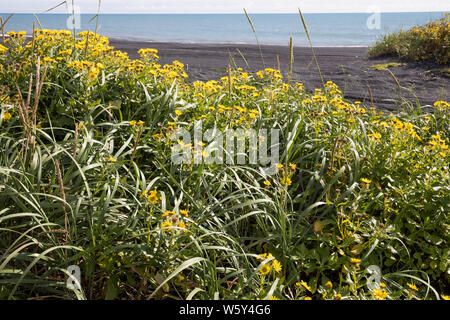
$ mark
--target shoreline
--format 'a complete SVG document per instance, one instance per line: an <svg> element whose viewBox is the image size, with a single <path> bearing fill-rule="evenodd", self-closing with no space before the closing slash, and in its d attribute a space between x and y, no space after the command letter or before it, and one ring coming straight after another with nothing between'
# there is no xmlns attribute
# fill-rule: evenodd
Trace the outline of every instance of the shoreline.
<svg viewBox="0 0 450 320"><path fill-rule="evenodd" d="M129 38L112 37L104 35L112 42L123 43L144 43L169 44L192 45L196 45L201 46L205 45L220 46L259 46L253 41L252 43L242 42L228 42L208 41L198 42L189 40L169 41L156 40L152 39L136 38L129 37ZM368 45L314 45L314 48L368 48ZM274 47L279 47L288 48L289 46L286 40L286 44L272 43L260 43L261 46ZM306 44L307 45L295 45L296 48L310 48L310 46Z"/></svg>
<svg viewBox="0 0 450 320"><path fill-rule="evenodd" d="M438 70L447 66L407 61L401 61L397 58L393 57L367 58L367 47L323 47L317 46L314 50L325 82L329 80L337 84L344 93L345 98L353 101L358 100L371 104L368 86L370 86L375 106L390 111L397 111L396 101L400 93L396 82L387 71L375 70L370 66L395 62L401 62L406 64L390 69L398 80L401 86L401 96L416 106L416 96L421 105L430 105L439 100L449 100L450 77ZM110 43L115 49L127 52L132 59L139 58L137 51L141 48L153 48L158 49L161 64L171 64L175 59L185 64L185 69L189 77L188 82L216 80L225 75L228 65L234 63L248 72L255 72L266 67L278 69L278 59L283 76L287 77L289 65L289 46L275 45L260 45L264 61L263 65L258 45L254 44L225 44L166 42L153 42L129 40L110 39ZM293 81L302 82L309 91L322 87L321 80L314 61L310 47L294 47Z"/></svg>

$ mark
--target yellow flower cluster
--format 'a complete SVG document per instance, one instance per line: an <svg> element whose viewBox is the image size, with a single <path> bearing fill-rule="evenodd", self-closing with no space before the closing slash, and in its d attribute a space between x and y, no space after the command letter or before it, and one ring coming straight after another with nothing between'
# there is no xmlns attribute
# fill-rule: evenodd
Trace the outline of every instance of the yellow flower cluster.
<svg viewBox="0 0 450 320"><path fill-rule="evenodd" d="M449 148L444 139L442 139L440 134L435 134L437 135L432 135L432 140L428 142L429 147L430 145L431 150L438 152L440 156L445 157L446 157L449 152Z"/></svg>
<svg viewBox="0 0 450 320"><path fill-rule="evenodd" d="M68 64L68 68L73 68L80 72L81 71L85 71L88 75L89 79L96 79L101 70L105 68L104 64L99 62L98 63L94 63L89 61L84 60L80 61L76 60Z"/></svg>
<svg viewBox="0 0 450 320"><path fill-rule="evenodd" d="M313 293L312 289L305 281L301 280L302 281L298 282L295 284L297 288L301 288L305 289L310 292Z"/></svg>
<svg viewBox="0 0 450 320"><path fill-rule="evenodd" d="M9 112L7 112L3 114L2 118L5 120L9 120L13 117L12 116Z"/></svg>
<svg viewBox="0 0 450 320"><path fill-rule="evenodd" d="M144 124L145 123L141 120L137 121L135 120L131 120L129 123L130 126L141 126L141 128Z"/></svg>
<svg viewBox="0 0 450 320"><path fill-rule="evenodd" d="M450 103L449 103L445 101L437 101L433 104L437 109L444 110L449 109L450 107Z"/></svg>
<svg viewBox="0 0 450 320"><path fill-rule="evenodd" d="M20 31L18 32L10 31L6 33L8 34L7 35L12 38L17 38L26 37L26 31Z"/></svg>
<svg viewBox="0 0 450 320"><path fill-rule="evenodd" d="M144 48L146 49L142 49L138 50L138 53L142 58L147 59L155 60L155 61L159 59L158 52L158 50L157 49L149 48Z"/></svg>
<svg viewBox="0 0 450 320"><path fill-rule="evenodd" d="M277 172L280 176L280 182L283 187L287 187L291 185L292 183L291 177L295 174L296 170L296 165L292 163L289 163L289 165L285 167L283 164L278 164L277 167Z"/></svg>
<svg viewBox="0 0 450 320"><path fill-rule="evenodd" d="M5 53L8 49L8 48L0 44L0 54L1 54Z"/></svg>
<svg viewBox="0 0 450 320"><path fill-rule="evenodd" d="M256 74L258 78L263 79L267 79L272 81L276 81L284 79L283 78L280 71L272 68L266 68L266 69L259 71Z"/></svg>
<svg viewBox="0 0 450 320"><path fill-rule="evenodd" d="M270 273L271 270L273 269L275 272L280 273L282 272L282 267L281 263L278 260L274 259L269 262L264 264L260 269L259 272L264 276ZM272 254L263 253L258 255L258 259L263 260L264 260L268 259L272 257Z"/></svg>
<svg viewBox="0 0 450 320"><path fill-rule="evenodd" d="M186 227L187 225L183 219L187 218L189 216L188 211L189 210L179 210L179 214L178 214L174 211L168 210L163 213L162 218L166 218L166 220L162 223L161 227L163 231L167 232L172 231L176 231L178 230L182 232L187 232L187 228Z"/></svg>
<svg viewBox="0 0 450 320"><path fill-rule="evenodd" d="M380 300L384 300L388 295L388 294L385 290L378 288L372 292L372 293L375 299Z"/></svg>

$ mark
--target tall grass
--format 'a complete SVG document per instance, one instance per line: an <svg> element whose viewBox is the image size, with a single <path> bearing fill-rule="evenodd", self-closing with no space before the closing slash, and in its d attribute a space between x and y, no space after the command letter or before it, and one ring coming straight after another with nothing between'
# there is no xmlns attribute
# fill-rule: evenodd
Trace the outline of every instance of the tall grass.
<svg viewBox="0 0 450 320"><path fill-rule="evenodd" d="M429 23L424 26L414 27L406 31L402 30L398 32L385 35L369 48L368 53L369 57L375 57L389 55L405 59L417 61L431 61L439 64L448 65L450 61L450 50L448 50L450 42L450 15L448 12L443 18Z"/></svg>

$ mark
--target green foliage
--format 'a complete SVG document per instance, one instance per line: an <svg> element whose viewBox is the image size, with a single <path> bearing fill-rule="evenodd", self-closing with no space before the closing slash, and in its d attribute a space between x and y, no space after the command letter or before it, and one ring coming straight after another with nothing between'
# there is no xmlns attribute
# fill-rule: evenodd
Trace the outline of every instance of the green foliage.
<svg viewBox="0 0 450 320"><path fill-rule="evenodd" d="M75 38L61 31L40 31L33 44L25 44L21 35L15 35L0 56L3 72L0 76L0 231L0 298L9 299L60 297L65 299L170 298L195 299L306 299L439 299L448 285L449 139L449 103L436 101L434 113L426 115L404 103L405 111L393 116L345 100L337 86L331 82L312 93L307 93L301 83L288 85L278 70L266 69L253 74L237 69L217 81L186 83L182 64L176 61L167 66L157 65L157 50L140 50L141 60L130 60L125 54L108 47L107 39L84 33ZM171 133L180 128L193 132L195 120L202 120L203 129L247 128L280 130L280 162L276 175L267 175L254 164L174 164L171 158L172 147L182 143L171 139ZM381 267L384 286L377 291L367 288L367 268L372 265ZM67 269L71 264L81 267L81 291L66 289ZM212 156L211 142L205 140L203 159ZM183 145L195 152L198 146Z"/></svg>
<svg viewBox="0 0 450 320"><path fill-rule="evenodd" d="M450 44L450 14L447 13L445 17L421 27L413 27L412 29L386 35L381 39L377 41L375 45L369 48L368 53L369 57L374 57L388 55L393 55L402 58L417 61L425 61L429 60L439 64L449 64L450 60L450 50L448 49Z"/></svg>

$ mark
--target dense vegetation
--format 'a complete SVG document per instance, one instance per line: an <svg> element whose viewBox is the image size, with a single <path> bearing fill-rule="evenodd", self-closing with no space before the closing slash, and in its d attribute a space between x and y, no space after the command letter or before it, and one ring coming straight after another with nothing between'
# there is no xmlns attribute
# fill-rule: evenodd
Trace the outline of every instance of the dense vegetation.
<svg viewBox="0 0 450 320"><path fill-rule="evenodd" d="M388 55L393 55L403 59L407 59L417 61L432 61L439 64L450 64L450 14L446 14L444 18L429 23L424 26L417 26L405 31L402 31L385 35L384 37L377 41L375 45L369 48L368 55L374 57Z"/></svg>
<svg viewBox="0 0 450 320"><path fill-rule="evenodd" d="M109 299L122 298L139 299L446 299L449 277L448 221L450 188L449 181L449 102L437 101L431 114L421 114L420 106L404 105L404 110L395 115L355 102L346 101L336 84L328 82L313 92L307 92L302 84L285 81L279 70L267 69L253 74L239 68L230 68L227 76L216 81L187 83L183 63L159 66L156 49L142 49L137 61L110 46L107 38L84 32L75 37L68 31L35 30L32 41L26 42L25 32L11 33L0 49L0 299L48 298ZM268 175L255 164L208 164L206 160L216 152L206 140L194 145L171 139L171 134L181 127L192 133L196 119L202 122L204 128L280 129L280 162L275 175ZM177 165L171 159L171 147L179 145L201 155L202 163ZM65 288L70 264L81 267L81 290ZM381 268L381 281L370 289L366 284L374 265Z"/></svg>

